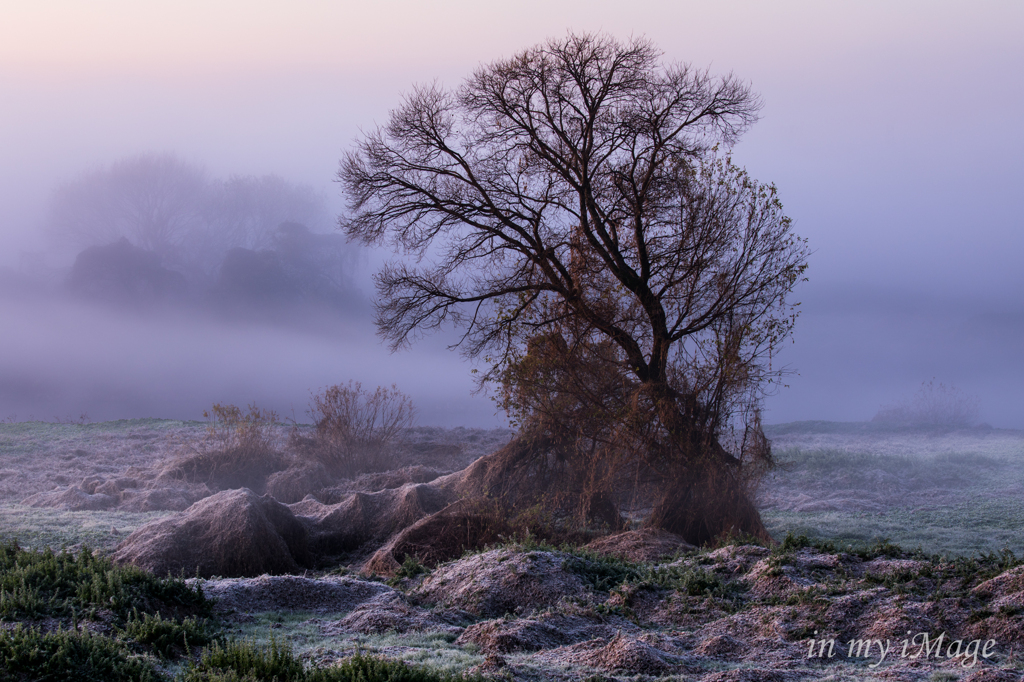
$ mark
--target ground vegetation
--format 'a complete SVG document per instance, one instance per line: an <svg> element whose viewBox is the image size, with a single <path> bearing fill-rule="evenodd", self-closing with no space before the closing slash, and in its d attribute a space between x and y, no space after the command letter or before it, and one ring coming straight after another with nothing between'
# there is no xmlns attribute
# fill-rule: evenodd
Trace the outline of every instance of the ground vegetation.
<svg viewBox="0 0 1024 682"><path fill-rule="evenodd" d="M289 505L239 489L207 493L203 503L185 512L66 511L11 503L32 487L62 485L52 479L60 469L89 479L72 485L90 497L152 482L168 459L209 437L209 424L149 421L102 424L0 424L0 477L4 533L55 546L98 540L106 557L134 526L161 519L183 524L217 520L224 527L265 506L277 510L309 544L345 537L351 548L314 567L292 567L283 574L231 578L216 570L200 581L154 577L132 566L120 567L90 551L37 553L10 547L2 603L11 606L0 627L6 669L31 679L45 679L44 662L63 678L103 674L105 679L165 679L191 670L196 679L244 679L276 661L304 679L330 674L354 656L373 657L387 673L445 677L465 673L515 680L690 679L705 682L740 679L922 680L958 677L970 681L1016 679L1024 672L1014 646L1024 636L1019 533L1019 473L1024 452L1021 433L974 427L965 429L896 427L879 423L806 423L766 427L782 464L765 482L759 502L778 545L768 548L750 538L724 539L719 547L697 548L663 529L637 528L596 537L545 536L549 514L539 507L515 519L462 500L444 507L444 495L476 490L493 460L481 455L500 449L512 433L418 427L404 431L396 449L398 470L364 475ZM881 664L877 642L871 656L848 656L849 642L871 640L894 646ZM909 657L920 649L922 633L943 638L943 656ZM808 658L809 645L819 649L835 638L835 659ZM967 645L994 640L987 658ZM287 442L289 425L275 425L277 443ZM202 532L188 532L184 543L203 545ZM918 642L899 655L909 629ZM188 597L201 587L205 608ZM408 467L417 458L438 470ZM236 529L232 538L256 534ZM217 649L236 653L215 658Z"/></svg>

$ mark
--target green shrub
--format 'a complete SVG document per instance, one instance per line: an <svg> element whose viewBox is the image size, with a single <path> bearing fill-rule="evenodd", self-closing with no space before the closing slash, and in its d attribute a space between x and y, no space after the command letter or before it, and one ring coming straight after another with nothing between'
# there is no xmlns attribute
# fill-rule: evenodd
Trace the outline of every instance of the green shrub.
<svg viewBox="0 0 1024 682"><path fill-rule="evenodd" d="M63 682L70 680L89 682L146 682L162 679L153 667L130 652L125 645L110 638L77 631L57 631L44 634L35 629L26 629L19 625L14 630L0 630L0 682L14 681Z"/></svg>
<svg viewBox="0 0 1024 682"><path fill-rule="evenodd" d="M116 566L108 559L95 556L84 547L77 556L68 552L55 553L48 549L41 552L23 550L14 542L0 544L0 620L46 617L71 618L94 615L98 609L111 611L117 621L123 623L134 609L149 612L181 612L197 615L208 615L211 607L199 588L190 587L182 579L158 578L145 570L132 566Z"/></svg>
<svg viewBox="0 0 1024 682"><path fill-rule="evenodd" d="M640 584L654 586L674 591L691 596L707 596L725 599L734 599L747 589L743 584L726 580L716 573L698 566L668 565L653 568L643 572L640 578Z"/></svg>
<svg viewBox="0 0 1024 682"><path fill-rule="evenodd" d="M590 555L577 552L569 555L563 562L562 569L577 575L594 590L607 592L616 588L626 582L635 582L641 577L641 570L636 565L618 558L598 555Z"/></svg>
<svg viewBox="0 0 1024 682"><path fill-rule="evenodd" d="M409 665L400 661L358 654L344 660L336 667L317 669L311 672L307 678L308 682L479 682L483 682L484 678L477 676L467 676L447 674L421 667Z"/></svg>
<svg viewBox="0 0 1024 682"><path fill-rule="evenodd" d="M869 545L849 546L844 549L835 543L821 538L811 538L804 534L795 535L790 532L773 550L773 554L783 556L805 548L810 548L823 553L837 554L845 551L865 560L869 560L882 557L893 558L905 558L910 557L923 558L923 554L919 551L908 551L884 538L876 541Z"/></svg>
<svg viewBox="0 0 1024 682"><path fill-rule="evenodd" d="M154 652L163 657L169 657L178 653L185 654L193 647L197 648L211 643L215 637L208 622L194 617L179 621L171 619L163 619L159 613L154 616L145 612L140 620L138 612L134 612L122 632L123 637L152 648Z"/></svg>
<svg viewBox="0 0 1024 682"><path fill-rule="evenodd" d="M413 578L421 574L429 572L429 569L422 564L417 556L413 555L408 555L401 566L395 574L395 579L409 578Z"/></svg>
<svg viewBox="0 0 1024 682"><path fill-rule="evenodd" d="M288 646L273 641L267 646L261 646L252 641L232 641L223 645L215 644L203 652L198 663L191 664L182 675L181 682L454 682L458 681L483 682L483 678L447 674L421 667L407 665L403 662L359 654L345 659L336 666L306 670Z"/></svg>
<svg viewBox="0 0 1024 682"><path fill-rule="evenodd" d="M202 652L199 662L192 665L184 672L183 682L206 682L216 680L261 680L283 682L305 682L306 675L301 661L295 658L289 646L272 639L268 646L259 646L253 641L229 641L222 644L216 642Z"/></svg>

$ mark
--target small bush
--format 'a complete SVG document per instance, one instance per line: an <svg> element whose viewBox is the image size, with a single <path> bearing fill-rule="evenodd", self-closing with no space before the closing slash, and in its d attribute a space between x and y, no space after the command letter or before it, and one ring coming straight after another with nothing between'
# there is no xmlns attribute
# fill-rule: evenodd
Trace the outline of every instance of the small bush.
<svg viewBox="0 0 1024 682"><path fill-rule="evenodd" d="M409 665L404 662L359 654L343 660L337 667L317 669L310 672L307 682L483 682L484 678L478 676L467 676L443 673L422 667Z"/></svg>
<svg viewBox="0 0 1024 682"><path fill-rule="evenodd" d="M303 665L293 654L289 646L272 639L268 646L259 646L253 641L230 641L224 644L216 643L203 651L198 662L191 664L183 674L182 682L210 682L224 680L242 680L288 682L304 682L307 678Z"/></svg>
<svg viewBox="0 0 1024 682"><path fill-rule="evenodd" d="M176 478L209 484L216 488L229 489L247 487L258 493L264 493L267 476L288 467L288 460L277 448L278 415L274 411L260 409L254 404L250 405L247 412L231 404L214 404L212 408L202 413L210 422L206 438L193 452L173 462L164 474Z"/></svg>
<svg viewBox="0 0 1024 682"><path fill-rule="evenodd" d="M217 443L222 450L241 449L253 451L273 450L275 439L274 426L279 423L277 412L260 409L254 404L250 404L247 413L235 405L215 403L209 411L204 411L203 416L209 421L208 439Z"/></svg>
<svg viewBox="0 0 1024 682"><path fill-rule="evenodd" d="M848 553L865 560L870 560L882 557L891 558L927 558L918 550L910 551L904 549L885 538L879 539L870 544L840 546L833 542L826 539L809 537L805 534L795 535L789 531L783 540L773 550L773 554L780 556L791 554L799 549L810 548L818 552L829 554Z"/></svg>
<svg viewBox="0 0 1024 682"><path fill-rule="evenodd" d="M379 387L372 393L364 390L359 382L350 381L347 385L336 385L313 397L309 413L316 425L312 451L335 473L349 475L390 469L392 461L385 450L404 428L411 426L414 418L414 410L411 400L394 385L389 388Z"/></svg>
<svg viewBox="0 0 1024 682"><path fill-rule="evenodd" d="M640 578L640 584L655 586L676 591L691 596L706 596L727 599L734 599L747 588L741 583L726 580L716 573L697 566L668 565L654 568L644 572Z"/></svg>
<svg viewBox="0 0 1024 682"><path fill-rule="evenodd" d="M149 646L159 655L166 658L179 653L188 653L193 647L198 648L213 642L214 637L208 622L194 617L178 621L171 619L163 619L158 612L155 616L145 613L139 618L138 612L134 611L122 633L125 637L140 644Z"/></svg>
<svg viewBox="0 0 1024 682"><path fill-rule="evenodd" d="M135 566L116 566L108 559L94 556L86 547L77 555L67 552L54 553L50 550L39 552L22 550L15 542L0 545L0 619L9 620L40 617L73 618L94 613L97 609L109 610L119 622L125 622L133 609L174 611L202 615L210 613L210 605L199 588L191 588L183 580L157 577Z"/></svg>
<svg viewBox="0 0 1024 682"><path fill-rule="evenodd" d="M413 578L421 574L429 572L429 569L423 565L417 557L413 555L409 555L405 559L403 563L394 576L399 579L406 578Z"/></svg>
<svg viewBox="0 0 1024 682"><path fill-rule="evenodd" d="M44 634L35 629L25 629L19 624L14 630L0 630L0 682L30 680L42 682L64 682L68 680L104 682L148 682L162 679L152 666L132 654L125 645L107 637L93 635L87 631L83 632L61 630Z"/></svg>
<svg viewBox="0 0 1024 682"><path fill-rule="evenodd" d="M575 553L565 559L562 566L564 570L576 574L594 590L607 592L616 588L626 582L637 581L641 574L639 567L617 558L597 555L586 555Z"/></svg>

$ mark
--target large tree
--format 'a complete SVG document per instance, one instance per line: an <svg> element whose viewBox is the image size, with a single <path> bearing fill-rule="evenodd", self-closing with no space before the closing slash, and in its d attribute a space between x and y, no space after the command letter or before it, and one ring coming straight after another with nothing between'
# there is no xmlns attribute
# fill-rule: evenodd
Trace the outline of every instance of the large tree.
<svg viewBox="0 0 1024 682"><path fill-rule="evenodd" d="M525 421L518 460L548 461L553 450L577 472L576 481L623 478L622 461L658 484L646 501L648 521L703 542L728 531L766 534L749 496L744 463L771 458L758 422L759 400L775 376L769 359L791 330L795 316L786 298L805 270L806 243L794 235L772 185L758 184L722 154L755 120L761 103L745 83L682 65L660 63L661 54L646 40L617 41L604 35L572 34L483 67L454 91L436 85L414 89L384 126L366 135L342 161L339 177L350 201L351 215L342 222L350 237L369 243L388 243L414 258L388 264L378 275L378 330L397 348L424 330L450 323L462 327L464 352L491 361L484 378L503 380L503 403Z"/></svg>

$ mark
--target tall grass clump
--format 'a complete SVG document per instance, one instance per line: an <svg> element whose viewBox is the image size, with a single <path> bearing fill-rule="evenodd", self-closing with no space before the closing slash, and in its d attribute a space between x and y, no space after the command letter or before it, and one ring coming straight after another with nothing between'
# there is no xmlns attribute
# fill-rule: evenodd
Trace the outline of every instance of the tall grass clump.
<svg viewBox="0 0 1024 682"><path fill-rule="evenodd" d="M152 649L155 653L164 658L168 658L187 653L193 649L209 644L214 641L215 637L213 630L205 619L201 620L195 617L187 618L180 621L171 618L163 619L158 611L155 615L147 613L140 614L135 610L122 631L124 637Z"/></svg>
<svg viewBox="0 0 1024 682"><path fill-rule="evenodd" d="M215 643L203 650L198 662L192 663L183 674L181 682L211 682L223 680L242 680L288 682L304 682L307 677L302 662L294 656L290 647L273 639L268 646L261 646L252 641L244 640L240 641L234 640L223 643Z"/></svg>

